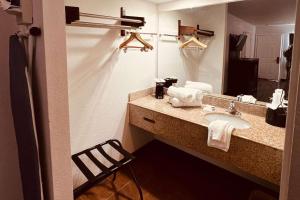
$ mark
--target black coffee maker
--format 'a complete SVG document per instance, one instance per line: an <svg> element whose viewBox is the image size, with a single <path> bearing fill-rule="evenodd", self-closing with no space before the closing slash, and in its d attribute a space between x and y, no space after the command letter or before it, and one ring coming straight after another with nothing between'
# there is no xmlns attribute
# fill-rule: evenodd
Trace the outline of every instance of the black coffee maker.
<svg viewBox="0 0 300 200"><path fill-rule="evenodd" d="M157 79L156 82L155 97L158 99L163 99L164 97L164 90L177 83L178 81L178 79L176 78L168 78L164 79Z"/></svg>
<svg viewBox="0 0 300 200"><path fill-rule="evenodd" d="M286 127L287 109L288 108L282 108L282 107L274 110L269 108L267 108L266 119L266 123L270 124L271 125L284 128Z"/></svg>
<svg viewBox="0 0 300 200"><path fill-rule="evenodd" d="M163 80L157 80L156 82L155 97L157 99L163 99L164 97L164 91L165 81Z"/></svg>
<svg viewBox="0 0 300 200"><path fill-rule="evenodd" d="M177 78L168 78L164 79L165 81L165 86L163 87L168 88L174 84L176 84L178 80Z"/></svg>

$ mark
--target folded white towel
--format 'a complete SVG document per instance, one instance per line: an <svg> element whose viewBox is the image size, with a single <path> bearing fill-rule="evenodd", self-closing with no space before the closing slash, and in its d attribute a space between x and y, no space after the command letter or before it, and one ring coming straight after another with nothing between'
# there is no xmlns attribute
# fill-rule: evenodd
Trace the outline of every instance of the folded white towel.
<svg viewBox="0 0 300 200"><path fill-rule="evenodd" d="M183 102L188 103L196 102L201 101L203 96L202 92L196 89L186 88L180 87L176 87L172 86L168 88L167 94L171 97L176 98Z"/></svg>
<svg viewBox="0 0 300 200"><path fill-rule="evenodd" d="M198 107L202 106L202 100L200 100L189 102L183 102L179 100L179 99L175 97L171 97L169 100L169 103L171 103L173 107L179 108L177 107Z"/></svg>
<svg viewBox="0 0 300 200"><path fill-rule="evenodd" d="M257 99L251 95L243 95L241 98L241 102L247 103L254 104L256 103Z"/></svg>
<svg viewBox="0 0 300 200"><path fill-rule="evenodd" d="M217 120L210 123L208 129L208 140L207 142L208 146L220 149L226 152L229 150L230 142L232 133L234 129L234 127L227 121L219 120Z"/></svg>
<svg viewBox="0 0 300 200"><path fill-rule="evenodd" d="M186 83L184 87L187 88L197 89L203 91L205 93L211 93L213 92L213 88L211 84L206 83L202 82L198 82L186 81Z"/></svg>
<svg viewBox="0 0 300 200"><path fill-rule="evenodd" d="M209 105L204 105L203 107L203 111L206 112L211 112L215 111L215 106Z"/></svg>

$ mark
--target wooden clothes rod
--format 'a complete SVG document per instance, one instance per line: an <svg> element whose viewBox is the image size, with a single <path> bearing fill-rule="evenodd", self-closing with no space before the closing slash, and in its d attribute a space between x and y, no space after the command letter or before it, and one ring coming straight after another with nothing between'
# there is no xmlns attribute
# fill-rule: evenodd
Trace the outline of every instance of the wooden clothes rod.
<svg viewBox="0 0 300 200"><path fill-rule="evenodd" d="M121 10L121 17L116 17L103 15L80 12L80 8L79 7L69 6L65 6L66 20L66 24L69 26L85 27L96 28L118 29L122 32L126 30L132 29L134 30L144 26L145 22L145 21L144 17L128 16L124 15L124 11L122 7ZM93 18L98 19L103 19L119 21L122 23L120 24L113 24L101 23L95 22L81 21L81 17Z"/></svg>
<svg viewBox="0 0 300 200"><path fill-rule="evenodd" d="M178 35L172 34L166 34L160 33L146 32L139 32L140 35L146 35L157 36L161 37L162 36L177 37L178 37ZM132 32L128 31L127 30L126 34L130 34Z"/></svg>
<svg viewBox="0 0 300 200"><path fill-rule="evenodd" d="M76 21L74 22L70 23L72 24L66 24L69 26L82 27L97 28L101 28L118 29L126 30L131 29L138 29L135 27L121 25L109 24L100 23L86 22L80 21Z"/></svg>
<svg viewBox="0 0 300 200"><path fill-rule="evenodd" d="M172 34L159 34L159 36L163 36L174 37L178 37L178 35Z"/></svg>
<svg viewBox="0 0 300 200"><path fill-rule="evenodd" d="M102 15L92 14L80 12L80 16L84 17L97 18L102 19L106 19L120 21L127 22L138 23L142 23L142 21L140 20L129 19L117 17L108 16Z"/></svg>

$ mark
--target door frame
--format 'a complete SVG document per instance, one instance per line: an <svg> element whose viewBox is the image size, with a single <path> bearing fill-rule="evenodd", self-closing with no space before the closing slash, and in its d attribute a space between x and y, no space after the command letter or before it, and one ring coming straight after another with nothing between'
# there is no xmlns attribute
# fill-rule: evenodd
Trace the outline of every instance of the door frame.
<svg viewBox="0 0 300 200"><path fill-rule="evenodd" d="M286 131L285 143L282 167L281 181L280 196L280 200L298 200L300 195L300 170L299 172L300 166L300 110L300 55L300 4L298 0L297 1L297 7L296 18L294 43L293 56L291 76L290 84L289 101L287 122Z"/></svg>

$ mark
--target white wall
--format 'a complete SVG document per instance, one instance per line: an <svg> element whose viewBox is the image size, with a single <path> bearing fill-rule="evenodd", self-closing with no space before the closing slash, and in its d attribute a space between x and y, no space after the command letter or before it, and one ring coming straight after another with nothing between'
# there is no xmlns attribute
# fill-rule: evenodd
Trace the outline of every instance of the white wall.
<svg viewBox="0 0 300 200"><path fill-rule="evenodd" d="M242 34L246 34L248 37L244 48L242 53L242 57L250 58L254 58L254 50L255 42L256 26L249 23L231 14L228 14L228 30L227 28L228 34L238 34L236 35Z"/></svg>
<svg viewBox="0 0 300 200"><path fill-rule="evenodd" d="M148 52L141 52L138 50L128 50L126 54L121 50L117 50L118 46L125 39L120 36L120 30L99 29L72 27L67 27L67 45L70 117L72 153L75 153L107 140L115 138L121 140L125 145L128 150L132 151L144 144L145 140L137 130L128 128L126 116L127 109L128 95L130 92L147 88L153 86L156 72L156 42L154 38L147 41L154 45L154 51ZM119 0L110 1L104 0L90 0L84 1L66 0L65 5L71 5L78 6L82 12L114 16L120 16L120 7L124 7L126 11L126 15L139 16L145 17L147 23L142 32L157 32L157 8L155 4L142 1L134 0L125 1Z"/></svg>
<svg viewBox="0 0 300 200"><path fill-rule="evenodd" d="M182 20L182 25L191 26L196 27L198 23L201 29L211 30L215 32L215 36L209 39L208 48L204 50L188 49L181 50L177 42L173 40L165 38L166 39L161 38L159 42L158 57L158 77L163 78L174 76L179 77L179 85L183 85L186 80L207 82L213 85L215 93L221 93L222 91L223 72L224 62L225 35L226 31L226 23L227 5L223 4L208 7L185 10L166 12L161 12L159 15L159 29L160 33L174 34L178 34L178 20Z"/></svg>
<svg viewBox="0 0 300 200"><path fill-rule="evenodd" d="M10 104L9 77L9 36L13 34L17 31L16 21L14 16L9 15L1 11L0 12L0 67L0 125L1 129L0 138L0 189L1 199L14 200L22 200L23 198L21 180L19 168L17 148L16 140L12 116Z"/></svg>
<svg viewBox="0 0 300 200"><path fill-rule="evenodd" d="M37 128L40 141L42 164L42 168L45 193L45 199L54 200L69 200L73 199L71 166L70 139L68 101L68 93L66 51L64 2L60 0L33 0L33 25L41 28L42 35L37 37L35 66L34 71L34 98L37 111L36 115L37 121Z"/></svg>

